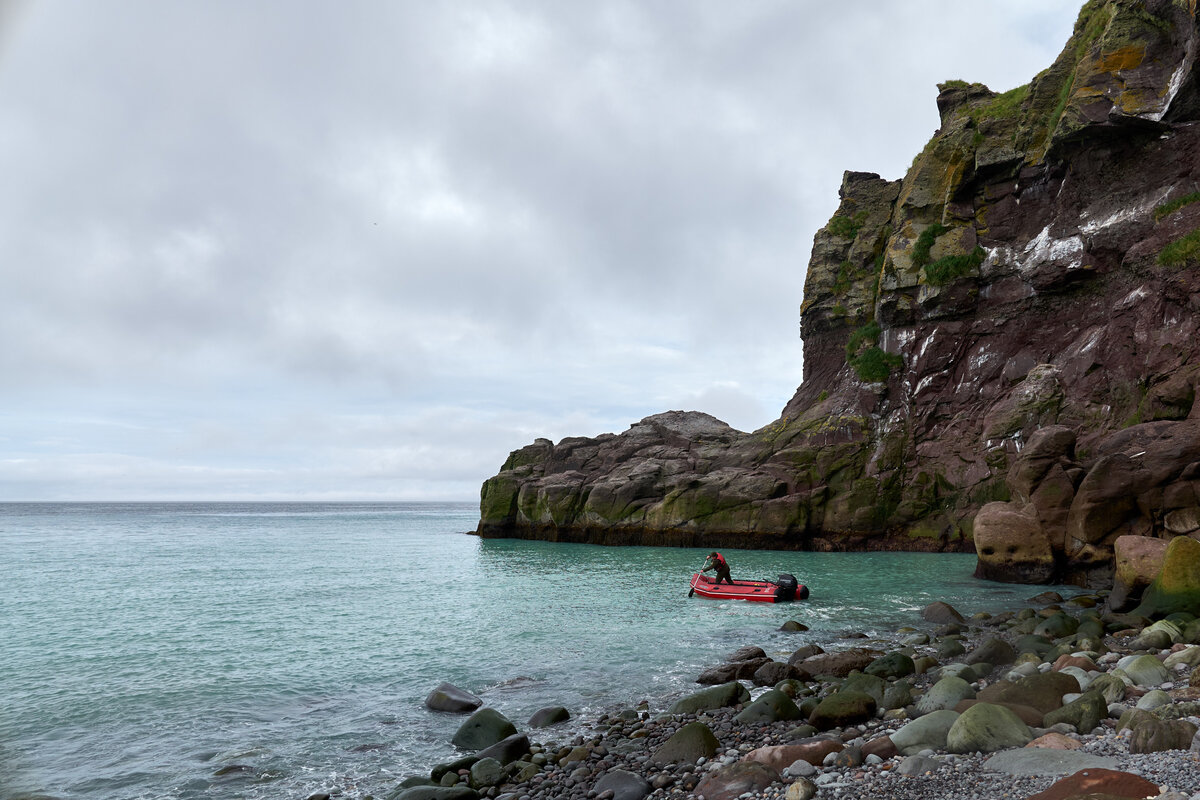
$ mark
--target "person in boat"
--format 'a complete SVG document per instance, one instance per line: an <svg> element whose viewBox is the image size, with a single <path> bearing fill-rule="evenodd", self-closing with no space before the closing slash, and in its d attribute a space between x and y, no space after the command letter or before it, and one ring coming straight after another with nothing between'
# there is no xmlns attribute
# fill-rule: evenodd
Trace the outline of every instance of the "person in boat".
<svg viewBox="0 0 1200 800"><path fill-rule="evenodd" d="M725 559L720 553L713 551L707 558L701 571L701 574L710 570L715 570L717 584L724 580L731 585L734 583L732 579L729 567Z"/></svg>

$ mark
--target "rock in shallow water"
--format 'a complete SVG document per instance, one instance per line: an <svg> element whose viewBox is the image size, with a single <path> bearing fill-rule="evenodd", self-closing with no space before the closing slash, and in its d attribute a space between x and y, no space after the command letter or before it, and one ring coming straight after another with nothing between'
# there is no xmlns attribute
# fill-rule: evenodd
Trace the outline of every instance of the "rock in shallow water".
<svg viewBox="0 0 1200 800"><path fill-rule="evenodd" d="M534 713L528 721L528 726L535 728L546 727L560 723L568 720L572 717L569 712L565 707L559 706L552 706L540 709Z"/></svg>
<svg viewBox="0 0 1200 800"><path fill-rule="evenodd" d="M484 705L482 699L449 683L443 682L431 691L425 700L425 705L432 710L456 713L465 713L473 711Z"/></svg>
<svg viewBox="0 0 1200 800"><path fill-rule="evenodd" d="M484 707L478 710L467 719L452 738L452 744L467 750L476 750L488 747L499 742L508 737L517 733L515 725L502 714L494 709Z"/></svg>

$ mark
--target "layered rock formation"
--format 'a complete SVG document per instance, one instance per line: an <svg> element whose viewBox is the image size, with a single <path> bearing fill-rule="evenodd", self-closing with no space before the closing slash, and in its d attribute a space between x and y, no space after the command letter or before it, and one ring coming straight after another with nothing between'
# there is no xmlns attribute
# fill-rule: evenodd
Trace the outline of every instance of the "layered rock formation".
<svg viewBox="0 0 1200 800"><path fill-rule="evenodd" d="M978 549L982 576L1008 581L1098 580L1111 572L1113 543L1121 535L1166 537L1200 531L1200 409L1193 415L1200 335L1200 81L1196 0L1091 0L1082 9L1073 34L1056 62L1027 85L999 95L980 84L951 81L939 86L940 127L901 181L851 171L844 176L839 210L815 236L802 307L804 380L778 421L750 434L737 431L704 414L672 412L647 418L619 435L537 442L516 452L483 487L479 534L618 543L713 544L811 549Z"/></svg>

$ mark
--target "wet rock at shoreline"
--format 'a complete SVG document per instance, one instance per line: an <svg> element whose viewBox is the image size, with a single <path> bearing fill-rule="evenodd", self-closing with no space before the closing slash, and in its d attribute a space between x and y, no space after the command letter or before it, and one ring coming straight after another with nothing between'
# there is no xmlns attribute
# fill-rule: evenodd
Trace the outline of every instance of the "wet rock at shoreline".
<svg viewBox="0 0 1200 800"><path fill-rule="evenodd" d="M527 725L532 728L539 728L551 726L569 720L571 717L570 713L565 707L559 706L550 706L538 710L528 720Z"/></svg>
<svg viewBox="0 0 1200 800"><path fill-rule="evenodd" d="M475 711L483 705L483 700L475 695L449 683L443 682L436 687L425 699L425 705L432 710L454 713L466 713Z"/></svg>
<svg viewBox="0 0 1200 800"><path fill-rule="evenodd" d="M479 750L498 743L517 732L514 724L498 711L489 707L484 707L473 713L460 727L451 740L454 745L466 750Z"/></svg>

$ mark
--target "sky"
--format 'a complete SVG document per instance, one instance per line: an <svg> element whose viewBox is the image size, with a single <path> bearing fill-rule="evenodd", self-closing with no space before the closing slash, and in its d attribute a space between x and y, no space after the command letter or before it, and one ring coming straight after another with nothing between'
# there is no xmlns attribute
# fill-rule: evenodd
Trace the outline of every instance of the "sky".
<svg viewBox="0 0 1200 800"><path fill-rule="evenodd" d="M980 80L999 92L1024 83L1052 62L1067 39L1082 0L528 0L337 0L109 0L105 3L0 1L0 501L273 500L474 500L511 451L535 440L620 432L645 416L673 409L706 411L745 431L775 420L802 378L799 308L812 237L836 209L843 170L900 177L937 127L936 83L949 79Z"/></svg>

